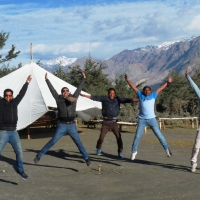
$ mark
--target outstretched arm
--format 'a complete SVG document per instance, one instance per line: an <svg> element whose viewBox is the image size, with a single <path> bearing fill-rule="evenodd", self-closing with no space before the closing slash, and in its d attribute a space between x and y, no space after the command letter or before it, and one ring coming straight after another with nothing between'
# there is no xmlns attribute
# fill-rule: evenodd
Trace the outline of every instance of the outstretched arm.
<svg viewBox="0 0 200 200"><path fill-rule="evenodd" d="M18 105L20 102L23 98L27 90L28 86L32 79L31 75L30 74L27 78L26 82L21 89L19 93L16 97L15 99L17 102Z"/></svg>
<svg viewBox="0 0 200 200"><path fill-rule="evenodd" d="M82 77L83 77L79 85L73 95L74 97L78 98L79 95L84 85L86 78L85 72L82 71Z"/></svg>
<svg viewBox="0 0 200 200"><path fill-rule="evenodd" d="M169 77L166 83L165 83L160 87L157 89L156 93L158 94L168 86L169 86L169 84L173 82L173 78L171 77Z"/></svg>
<svg viewBox="0 0 200 200"><path fill-rule="evenodd" d="M137 93L139 89L130 81L127 74L125 74L125 79L131 88Z"/></svg>
<svg viewBox="0 0 200 200"><path fill-rule="evenodd" d="M59 96L57 92L54 88L52 84L51 83L48 78L48 74L46 72L45 77L45 79L50 91L52 95L55 99L58 99L58 95Z"/></svg>
<svg viewBox="0 0 200 200"><path fill-rule="evenodd" d="M194 82L189 75L187 70L186 69L185 75L191 86L194 90L198 97L199 99L200 97L200 90L196 84Z"/></svg>
<svg viewBox="0 0 200 200"><path fill-rule="evenodd" d="M90 99L91 97L91 95L81 94L79 94L83 97L85 97Z"/></svg>

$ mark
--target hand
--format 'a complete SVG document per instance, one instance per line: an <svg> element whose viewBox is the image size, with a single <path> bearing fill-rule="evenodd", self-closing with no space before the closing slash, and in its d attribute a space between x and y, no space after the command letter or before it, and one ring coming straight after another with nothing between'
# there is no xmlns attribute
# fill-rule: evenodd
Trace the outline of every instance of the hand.
<svg viewBox="0 0 200 200"><path fill-rule="evenodd" d="M45 80L49 79L48 78L48 74L46 72L45 76Z"/></svg>
<svg viewBox="0 0 200 200"><path fill-rule="evenodd" d="M85 72L83 70L82 72L83 78L86 78Z"/></svg>
<svg viewBox="0 0 200 200"><path fill-rule="evenodd" d="M85 95L80 93L80 96L85 97Z"/></svg>
<svg viewBox="0 0 200 200"><path fill-rule="evenodd" d="M185 75L187 79L188 76L188 71L186 69Z"/></svg>
<svg viewBox="0 0 200 200"><path fill-rule="evenodd" d="M27 82L31 82L32 78L30 74L27 78Z"/></svg>
<svg viewBox="0 0 200 200"><path fill-rule="evenodd" d="M171 77L169 77L168 80L169 83L173 82L173 78Z"/></svg>

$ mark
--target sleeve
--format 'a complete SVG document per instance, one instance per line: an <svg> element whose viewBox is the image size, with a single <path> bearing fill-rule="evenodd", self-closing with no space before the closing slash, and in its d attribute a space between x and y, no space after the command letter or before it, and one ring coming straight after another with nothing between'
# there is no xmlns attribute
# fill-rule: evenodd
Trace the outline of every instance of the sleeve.
<svg viewBox="0 0 200 200"><path fill-rule="evenodd" d="M133 103L133 98L122 98L117 96L119 102L123 104L128 103Z"/></svg>
<svg viewBox="0 0 200 200"><path fill-rule="evenodd" d="M51 93L55 100L57 100L59 96L57 92L54 88L50 81L48 80L50 79L46 79L46 82Z"/></svg>
<svg viewBox="0 0 200 200"><path fill-rule="evenodd" d="M158 95L156 91L155 90L152 94L153 98L156 99Z"/></svg>
<svg viewBox="0 0 200 200"><path fill-rule="evenodd" d="M78 98L83 87L85 82L86 78L82 78L82 79L79 85L73 95L73 97Z"/></svg>
<svg viewBox="0 0 200 200"><path fill-rule="evenodd" d="M188 80L191 86L195 92L198 97L199 99L200 97L200 91L198 87L194 82L188 74Z"/></svg>
<svg viewBox="0 0 200 200"><path fill-rule="evenodd" d="M16 97L15 100L17 103L18 104L19 104L25 95L26 92L29 84L27 81L22 87L19 93Z"/></svg>
<svg viewBox="0 0 200 200"><path fill-rule="evenodd" d="M138 98L141 99L141 96L142 94L140 90L138 90L137 95Z"/></svg>
<svg viewBox="0 0 200 200"><path fill-rule="evenodd" d="M94 96L92 94L90 99L94 101L96 101L103 102L106 98L106 96Z"/></svg>

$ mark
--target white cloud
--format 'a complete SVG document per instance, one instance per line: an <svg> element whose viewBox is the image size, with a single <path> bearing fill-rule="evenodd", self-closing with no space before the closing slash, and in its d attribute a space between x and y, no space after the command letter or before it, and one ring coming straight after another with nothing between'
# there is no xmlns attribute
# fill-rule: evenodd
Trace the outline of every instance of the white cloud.
<svg viewBox="0 0 200 200"><path fill-rule="evenodd" d="M198 16L195 16L188 26L186 28L187 30L192 31L200 31L200 24L199 26L200 22L200 15L196 15Z"/></svg>
<svg viewBox="0 0 200 200"><path fill-rule="evenodd" d="M2 30L6 32L10 32L10 37L6 45L15 44L22 53L18 58L21 59L28 55L29 50L27 51L31 42L33 43L34 51L39 57L40 54L45 58L52 56L61 56L64 54L67 56L78 57L86 55L90 52L96 58L104 58L111 57L116 54L125 49L133 49L139 47L143 47L147 45L157 45L167 41L172 41L186 37L190 37L194 35L198 36L200 28L199 23L200 17L199 13L200 7L200 2L187 0L183 1L181 0L173 1L169 0L163 1L141 1L136 2L99 5L82 6L64 7L60 6L56 8L50 8L39 6L35 4L14 5L0 6L0 19Z"/></svg>
<svg viewBox="0 0 200 200"><path fill-rule="evenodd" d="M73 52L77 53L78 52L87 52L95 50L95 48L96 48L100 46L100 43L95 42L93 43L77 43L66 45L51 45L41 44L33 45L32 49L33 53L45 55L46 54L56 55L56 56L61 54L65 54ZM30 49L25 49L27 50L23 53L29 53L30 51Z"/></svg>

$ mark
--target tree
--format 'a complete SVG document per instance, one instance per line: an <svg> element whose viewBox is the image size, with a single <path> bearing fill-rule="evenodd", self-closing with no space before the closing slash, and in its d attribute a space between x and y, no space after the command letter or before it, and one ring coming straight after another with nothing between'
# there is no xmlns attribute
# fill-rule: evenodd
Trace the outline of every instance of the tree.
<svg viewBox="0 0 200 200"><path fill-rule="evenodd" d="M102 65L101 61L100 63L93 61L91 57L89 56L86 60L83 70L81 69L79 65L73 66L74 67L69 67L69 72L64 74L66 75L63 80L64 80L76 87L79 85L82 78L81 72L84 71L86 75L86 81L83 90L91 94L96 95L107 95L107 91L110 86L111 88L111 81L109 81L107 77L108 75L103 73L103 71L106 67ZM58 73L58 70L56 70L56 73Z"/></svg>
<svg viewBox="0 0 200 200"><path fill-rule="evenodd" d="M9 67L9 63L5 64L4 62L3 64L0 68L0 78L4 77L5 76L18 69L21 67L22 67L22 63L20 63L19 62L18 67L11 67L13 68Z"/></svg>
<svg viewBox="0 0 200 200"><path fill-rule="evenodd" d="M85 91L90 93L94 95L107 95L107 91L111 86L112 85L108 78L108 75L103 73L103 70L107 68L106 66L102 66L104 65L100 62L94 62L90 56L89 57L86 61L84 66L84 70L86 74L87 78L87 80L84 87Z"/></svg>
<svg viewBox="0 0 200 200"><path fill-rule="evenodd" d="M11 49L8 51L7 55L4 56L4 58L1 54L0 57L0 64L6 62L6 61L10 61L12 59L17 57L20 52L21 51L15 51L15 47L16 49L15 45L12 45ZM3 32L3 30L0 34L0 50L5 46L5 42L7 41L9 37L9 33Z"/></svg>

